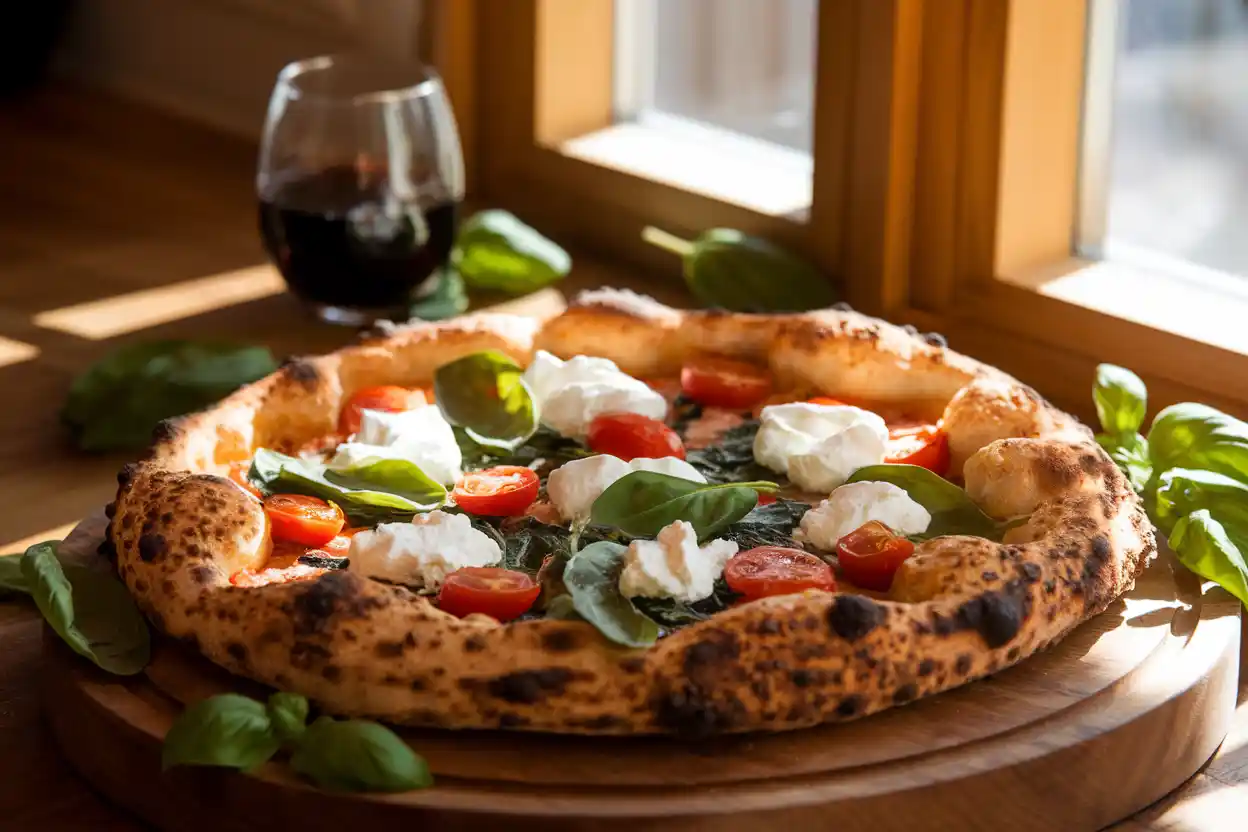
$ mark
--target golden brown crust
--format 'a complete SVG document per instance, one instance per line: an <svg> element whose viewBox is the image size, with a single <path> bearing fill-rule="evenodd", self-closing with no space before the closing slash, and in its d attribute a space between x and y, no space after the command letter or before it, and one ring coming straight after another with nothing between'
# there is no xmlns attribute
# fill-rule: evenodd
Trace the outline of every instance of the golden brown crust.
<svg viewBox="0 0 1248 832"><path fill-rule="evenodd" d="M615 734L667 732L696 734L789 729L864 715L953 687L1014 663L1057 639L1130 587L1156 547L1136 497L1108 457L1071 420L1004 375L905 331L852 313L826 312L796 316L749 316L675 310L600 293L542 326L499 316L405 329L327 356L297 361L207 411L164 427L148 460L123 471L108 533L122 577L153 623L236 673L307 695L329 711L420 725ZM890 601L818 592L754 601L677 632L646 651L612 646L587 623L539 620L502 625L482 615L457 620L408 590L336 571L306 582L239 589L227 577L264 561L265 521L259 502L219 474L230 460L246 458L258 446L289 448L332 430L343 396L369 383L426 383L437 365L466 352L495 347L526 361L536 345L564 355L585 352L608 356L636 374L667 374L694 347L767 360L776 372L830 394L898 402L945 415L951 441L965 456L967 489L988 511L1004 516L1032 513L999 544L977 538L947 537L923 543L899 574ZM972 401L994 401L978 416Z"/></svg>

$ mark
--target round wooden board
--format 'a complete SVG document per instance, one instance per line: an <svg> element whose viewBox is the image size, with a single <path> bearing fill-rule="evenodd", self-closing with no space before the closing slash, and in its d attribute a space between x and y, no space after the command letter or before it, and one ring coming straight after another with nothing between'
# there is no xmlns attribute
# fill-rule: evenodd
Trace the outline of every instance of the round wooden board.
<svg viewBox="0 0 1248 832"><path fill-rule="evenodd" d="M654 738L616 739L477 732L402 731L430 764L438 784L430 790L390 796L331 794L312 789L295 779L283 762L269 763L252 776L211 769L160 770L160 742L185 703L232 689L263 697L261 687L232 676L178 645L158 643L146 674L125 679L106 675L73 654L48 630L44 708L65 755L103 793L163 829L190 830L301 828L307 832L389 824L424 830L510 830L827 829L839 832L937 829L1094 830L1134 813L1185 781L1212 755L1228 729L1235 706L1240 634L1239 604L1219 589L1204 593L1197 578L1164 557L1150 567L1136 589L1048 651L986 680L855 722L789 733L729 738L697 743ZM93 553L103 524L92 519L75 530L62 550L71 557Z"/></svg>

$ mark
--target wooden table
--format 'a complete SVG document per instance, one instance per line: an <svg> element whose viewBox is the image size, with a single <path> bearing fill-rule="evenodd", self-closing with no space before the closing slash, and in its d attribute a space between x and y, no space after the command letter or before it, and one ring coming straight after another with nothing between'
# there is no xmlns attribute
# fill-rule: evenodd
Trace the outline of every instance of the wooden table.
<svg viewBox="0 0 1248 832"><path fill-rule="evenodd" d="M110 500L124 455L84 456L68 447L55 416L73 374L108 349L127 341L160 337L228 336L269 345L278 355L324 351L345 343L352 334L309 322L266 263L256 235L252 178L255 148L133 105L74 88L55 87L0 112L0 158L5 159L5 198L0 201L0 381L9 405L0 410L0 551L15 551L34 541L62 537L76 521ZM32 606L21 601L0 604L0 826L6 829L136 830L143 827L93 794L60 759L39 719L38 668L40 625ZM1248 687L1241 672L1240 709L1235 726L1216 758L1195 778L1163 801L1113 828L1124 831L1245 829L1248 806ZM565 291L603 282L626 285L679 302L680 291L579 260Z"/></svg>

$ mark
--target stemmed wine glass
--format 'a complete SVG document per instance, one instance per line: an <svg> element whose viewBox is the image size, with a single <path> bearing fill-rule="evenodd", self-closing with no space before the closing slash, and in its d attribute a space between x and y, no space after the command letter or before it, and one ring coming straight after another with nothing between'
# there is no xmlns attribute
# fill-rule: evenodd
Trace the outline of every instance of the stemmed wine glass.
<svg viewBox="0 0 1248 832"><path fill-rule="evenodd" d="M291 63L281 71L270 100L258 166L257 185L261 233L267 251L293 293L309 305L322 320L349 325L367 325L379 320L407 320L412 298L432 289L433 278L447 261L455 237L458 207L464 192L463 160L455 120L441 81L432 69L418 64L399 64L360 55L331 55Z"/></svg>

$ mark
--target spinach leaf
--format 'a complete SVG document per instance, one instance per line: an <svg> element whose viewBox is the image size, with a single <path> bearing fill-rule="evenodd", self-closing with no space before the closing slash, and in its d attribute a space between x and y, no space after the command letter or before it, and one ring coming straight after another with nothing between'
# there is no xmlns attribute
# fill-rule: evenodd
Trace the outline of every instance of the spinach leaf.
<svg viewBox="0 0 1248 832"><path fill-rule="evenodd" d="M1140 433L1124 433L1116 435L1098 434L1096 439L1127 477L1129 483L1137 493L1143 493L1153 473L1152 463L1149 454L1148 442Z"/></svg>
<svg viewBox="0 0 1248 832"><path fill-rule="evenodd" d="M400 792L432 786L433 780L426 762L392 731L378 723L360 720L337 720L322 715L304 731L296 743L290 761L292 768L318 785L331 790L355 792Z"/></svg>
<svg viewBox="0 0 1248 832"><path fill-rule="evenodd" d="M564 249L507 211L494 209L479 212L468 219L460 229L451 260L472 289L496 290L512 294L522 294L534 291L562 279L571 271L571 258Z"/></svg>
<svg viewBox="0 0 1248 832"><path fill-rule="evenodd" d="M563 580L575 610L580 616L593 625L608 639L618 644L631 647L648 647L657 640L659 632L657 624L640 612L634 604L620 592L619 583L626 547L612 542L602 541L587 545L571 556L563 573Z"/></svg>
<svg viewBox="0 0 1248 832"><path fill-rule="evenodd" d="M1227 414L1202 404L1184 403L1170 406L1161 411L1153 421L1148 437L1149 449L1154 471L1159 474L1171 468L1200 469L1217 472L1248 483L1248 424Z"/></svg>
<svg viewBox="0 0 1248 832"><path fill-rule="evenodd" d="M462 427L470 439L482 445L513 449L527 441L537 430L539 415L538 406L518 364L501 352L490 350L471 354L441 366L435 371L434 386L437 405L451 425Z"/></svg>
<svg viewBox="0 0 1248 832"><path fill-rule="evenodd" d="M410 316L429 321L440 321L460 314L467 310L469 303L463 278L454 268L444 267L438 271L436 287L432 293L415 301L410 308Z"/></svg>
<svg viewBox="0 0 1248 832"><path fill-rule="evenodd" d="M1245 545L1248 541L1248 527L1239 526L1233 540L1225 525L1215 520L1208 509L1201 509L1179 519L1174 525L1169 537L1169 543L1182 564L1198 575L1215 582L1248 606L1248 567L1243 554Z"/></svg>
<svg viewBox="0 0 1248 832"><path fill-rule="evenodd" d="M801 518L811 507L808 503L778 498L774 503L757 507L740 520L734 523L718 535L723 538L737 543L742 552L760 546L776 546L793 547L798 546L793 539L793 532L799 526Z"/></svg>
<svg viewBox="0 0 1248 832"><path fill-rule="evenodd" d="M438 507L446 501L446 488L429 478L413 463L403 460L368 460L343 472L329 472L324 464L289 456L267 449L256 450L249 474L249 480L265 493L295 493L318 497L338 504L354 524L366 525L407 520L417 513Z"/></svg>
<svg viewBox="0 0 1248 832"><path fill-rule="evenodd" d="M173 340L126 345L106 355L74 380L60 416L82 450L142 449L149 444L153 427L161 420L200 410L244 385L270 374L278 367L267 348L220 343Z"/></svg>
<svg viewBox="0 0 1248 832"><path fill-rule="evenodd" d="M21 554L0 555L0 597L11 594L19 594L28 595L30 592L28 584L21 570Z"/></svg>
<svg viewBox="0 0 1248 832"><path fill-rule="evenodd" d="M1200 510L1208 510L1214 519L1231 529L1248 529L1248 485L1236 479L1212 471L1176 468L1161 474L1155 494L1155 510L1152 519L1164 533L1170 534L1177 523L1185 516Z"/></svg>
<svg viewBox="0 0 1248 832"><path fill-rule="evenodd" d="M269 709L262 703L238 694L222 694L198 702L186 709L175 721L167 733L162 748L162 770L181 765L216 766L250 771L270 760L282 746L283 739L275 728ZM283 724L293 715L289 701L284 700L277 705L283 710ZM306 720L307 702L303 699L303 716ZM274 694L270 701L279 696L291 697L291 694Z"/></svg>
<svg viewBox="0 0 1248 832"><path fill-rule="evenodd" d="M665 634L708 619L714 615L727 609L738 596L730 589L722 577L716 581L713 594L707 598L691 603L669 598L636 598L632 601L644 615L659 624Z"/></svg>
<svg viewBox="0 0 1248 832"><path fill-rule="evenodd" d="M704 540L744 517L757 506L757 490L774 491L778 486L770 482L709 485L654 472L638 471L624 476L606 489L593 503L590 519L594 524L615 527L635 537L653 537L664 527L679 520L687 521L693 526L700 540Z"/></svg>
<svg viewBox="0 0 1248 832"><path fill-rule="evenodd" d="M1100 364L1097 369L1096 380L1093 391L1094 402L1103 431L1109 435L1130 434L1138 432L1143 423L1147 407L1147 390L1141 379L1130 370L1110 364Z"/></svg>
<svg viewBox="0 0 1248 832"><path fill-rule="evenodd" d="M150 635L146 623L124 585L113 576L72 565L62 566L57 557L57 542L43 542L30 547L21 558L21 570L32 597L45 620L72 649L104 670L115 675L133 675L142 671L150 659Z"/></svg>
<svg viewBox="0 0 1248 832"><path fill-rule="evenodd" d="M911 498L923 506L931 514L931 522L925 533L914 536L919 539L927 539L947 535L971 535L999 541L1010 524L999 524L985 513L971 499L965 490L923 467L903 464L880 464L859 469L849 478L848 483L871 481L888 482L905 490Z"/></svg>
<svg viewBox="0 0 1248 832"><path fill-rule="evenodd" d="M750 420L725 432L716 442L704 448L688 451L687 460L712 483L728 483L753 480L769 480L778 481L778 475L754 461L753 444L760 425L759 420Z"/></svg>

